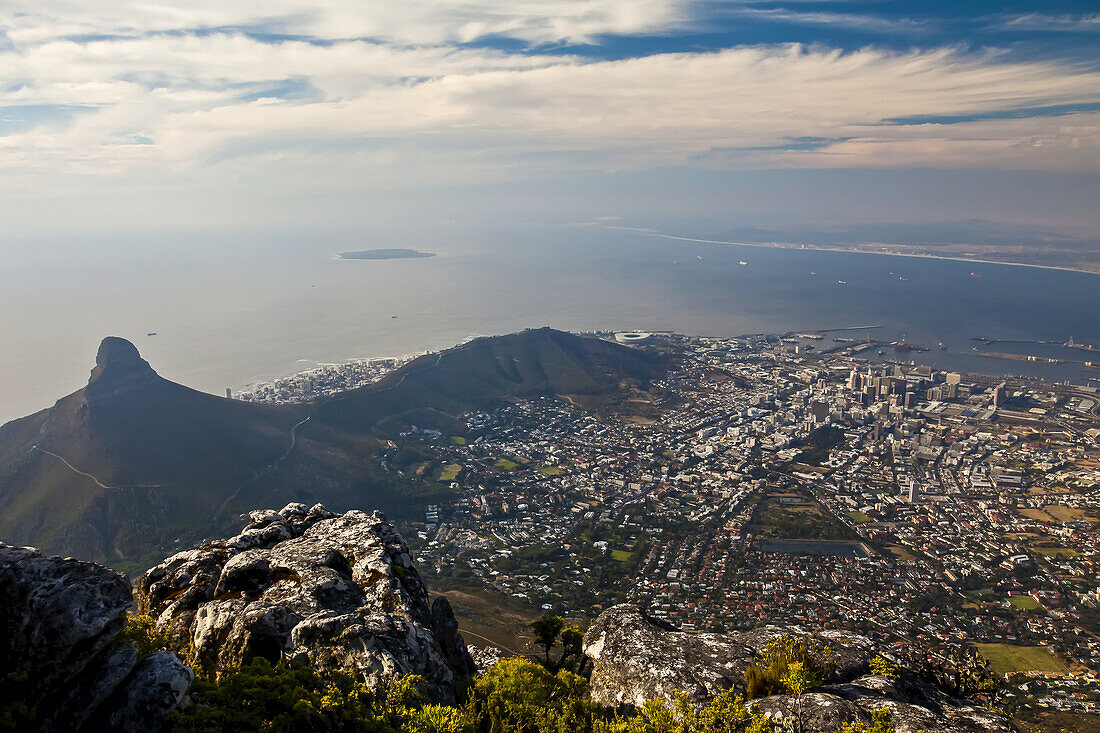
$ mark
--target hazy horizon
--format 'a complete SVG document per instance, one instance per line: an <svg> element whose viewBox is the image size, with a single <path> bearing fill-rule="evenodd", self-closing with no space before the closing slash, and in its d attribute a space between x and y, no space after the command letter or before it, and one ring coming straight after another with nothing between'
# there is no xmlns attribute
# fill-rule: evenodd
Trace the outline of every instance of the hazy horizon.
<svg viewBox="0 0 1100 733"><path fill-rule="evenodd" d="M1087 2L871 3L855 1L543 0L525 4L420 0L401 5L277 2L154 4L115 0L88 6L57 0L15 0L0 11L0 262L0 283L6 290L6 375L39 364L34 394L55 396L79 386L99 337L131 328L134 314L169 314L196 330L263 329L288 342L282 352L310 356L308 333L280 331L295 297L288 270L323 253L379 247L476 252L479 232L492 231L497 255L515 269L540 258L555 272L568 272L572 232L604 227L651 230L674 236L848 247L869 241L917 247L997 247L1041 264L1043 251L1100 264L1100 54L1100 14ZM449 345L442 337L490 331L489 324L449 331L444 313L425 344L399 333L413 350ZM32 402L22 386L13 387L2 415L22 414ZM636 236L616 256L644 258L655 244ZM454 271L436 281L407 280L414 291L480 275ZM539 299L518 291L504 307L532 313ZM282 362L247 372L273 376L289 371ZM611 280L576 287L626 292ZM409 325L397 319L385 327L400 332ZM484 280L486 292L508 286ZM217 356L190 354L188 364ZM358 347L349 357L378 353Z"/></svg>

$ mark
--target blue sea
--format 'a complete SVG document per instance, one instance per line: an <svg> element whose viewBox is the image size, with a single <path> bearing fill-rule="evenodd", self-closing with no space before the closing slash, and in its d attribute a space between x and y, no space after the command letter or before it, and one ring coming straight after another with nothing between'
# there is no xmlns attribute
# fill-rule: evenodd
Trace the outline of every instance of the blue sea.
<svg viewBox="0 0 1100 733"><path fill-rule="evenodd" d="M681 242L592 226L513 226L506 228L418 228L412 225L399 232L370 232L181 235L72 242L35 242L16 247L0 272L0 422L39 410L85 383L99 340L107 334L128 337L163 376L215 394L331 362L440 349L468 338L548 325L566 330L663 330L717 336L882 324L873 335L884 342L902 339L933 349L905 357L944 368L989 373L1026 373L1083 384L1100 371L1073 364L1051 365L974 356L975 337L1009 340L1100 343L1100 275L1033 268L880 255ZM412 248L436 253L432 259L336 260L334 252L376 248ZM1047 345L1044 354L1082 361L1099 355Z"/></svg>

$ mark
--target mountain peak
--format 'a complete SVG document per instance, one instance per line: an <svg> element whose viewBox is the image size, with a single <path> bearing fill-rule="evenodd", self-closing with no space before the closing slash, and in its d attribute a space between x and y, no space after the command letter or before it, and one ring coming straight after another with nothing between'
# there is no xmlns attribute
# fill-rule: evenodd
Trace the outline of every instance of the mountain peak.
<svg viewBox="0 0 1100 733"><path fill-rule="evenodd" d="M120 337L108 336L103 339L97 352L96 363L97 367L104 368L111 363L123 363L139 361L143 361L136 347L129 341Z"/></svg>
<svg viewBox="0 0 1100 733"><path fill-rule="evenodd" d="M102 340L96 356L96 366L91 372L88 384L89 398L99 398L124 391L150 383L158 377L152 367L141 356L134 344L124 338L109 336Z"/></svg>

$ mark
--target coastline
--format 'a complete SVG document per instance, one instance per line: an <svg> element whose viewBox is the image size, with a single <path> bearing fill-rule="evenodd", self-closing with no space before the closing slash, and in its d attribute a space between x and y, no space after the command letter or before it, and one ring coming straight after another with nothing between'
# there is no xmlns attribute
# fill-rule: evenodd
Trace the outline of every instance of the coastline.
<svg viewBox="0 0 1100 733"><path fill-rule="evenodd" d="M885 256L955 261L979 264L1032 268L1078 273L1096 276L1100 275L1100 264L1095 270L1068 267L972 258L942 255L889 252L840 247L829 247L810 244L777 242L771 243L716 240L673 235L646 229L616 226L608 226L604 228L669 240L704 244L727 245L774 249L784 249L863 254Z"/></svg>

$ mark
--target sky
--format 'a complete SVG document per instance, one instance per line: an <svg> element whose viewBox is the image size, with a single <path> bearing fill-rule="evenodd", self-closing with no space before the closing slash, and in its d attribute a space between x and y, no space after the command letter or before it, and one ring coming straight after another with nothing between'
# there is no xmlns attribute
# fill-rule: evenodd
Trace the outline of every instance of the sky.
<svg viewBox="0 0 1100 733"><path fill-rule="evenodd" d="M175 0L4 0L0 9L0 252L15 252L29 243L196 231L341 230L427 221L616 221L696 234L728 227L980 220L1096 238L1100 189L1100 8L1093 2L742 0L403 0L399 2L328 0Z"/></svg>

